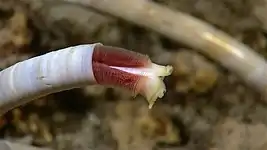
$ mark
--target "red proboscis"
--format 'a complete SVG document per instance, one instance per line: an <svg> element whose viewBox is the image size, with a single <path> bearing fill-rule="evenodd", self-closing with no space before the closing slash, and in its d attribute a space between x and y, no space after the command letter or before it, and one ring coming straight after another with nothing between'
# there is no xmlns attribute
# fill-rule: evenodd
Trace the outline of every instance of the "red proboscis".
<svg viewBox="0 0 267 150"><path fill-rule="evenodd" d="M97 83L99 84L106 85L123 87L123 88L127 89L135 94L140 93L143 85L147 77L135 74L128 73L118 69L112 68L109 66L122 67L128 67L135 68L146 67L150 65L151 63L150 59L145 55L128 50L120 48L115 47L99 45L95 47L93 55L92 65L95 78Z"/></svg>

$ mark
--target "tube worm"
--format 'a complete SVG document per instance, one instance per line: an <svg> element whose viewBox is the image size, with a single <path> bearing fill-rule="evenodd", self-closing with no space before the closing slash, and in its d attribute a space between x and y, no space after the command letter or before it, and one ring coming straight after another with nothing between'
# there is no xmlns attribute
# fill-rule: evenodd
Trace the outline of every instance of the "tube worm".
<svg viewBox="0 0 267 150"><path fill-rule="evenodd" d="M134 95L141 94L148 100L150 109L158 97L161 98L166 90L163 78L171 74L172 70L172 66L163 66L152 63L148 56L124 49L110 46L105 46L99 43L95 44L87 44L74 46L55 51L17 63L16 64L5 69L0 72L0 113L4 113L17 106L21 105L30 101L46 95L87 85L98 84L108 86L117 86L131 91Z"/></svg>

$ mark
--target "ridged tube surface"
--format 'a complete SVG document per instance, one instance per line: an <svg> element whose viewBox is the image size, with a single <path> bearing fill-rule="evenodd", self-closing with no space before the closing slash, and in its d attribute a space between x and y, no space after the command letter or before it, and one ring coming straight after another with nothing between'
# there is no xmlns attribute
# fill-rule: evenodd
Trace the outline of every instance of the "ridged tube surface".
<svg viewBox="0 0 267 150"><path fill-rule="evenodd" d="M53 93L73 88L92 83L95 83L95 80L92 69L92 55L96 44L84 44L86 45L81 45L70 47L56 51L51 52L31 59L20 62L0 72L0 114L4 113L14 107L30 101L30 100Z"/></svg>

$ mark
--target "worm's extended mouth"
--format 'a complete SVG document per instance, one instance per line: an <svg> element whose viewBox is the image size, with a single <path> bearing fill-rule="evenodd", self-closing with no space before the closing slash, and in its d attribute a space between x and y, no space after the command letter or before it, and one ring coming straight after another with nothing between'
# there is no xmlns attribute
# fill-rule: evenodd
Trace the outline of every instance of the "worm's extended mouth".
<svg viewBox="0 0 267 150"><path fill-rule="evenodd" d="M100 45L97 45L94 50L92 66L95 78L98 84L110 86L114 86L121 87L128 90L132 92L134 96L140 94L147 98L149 105L151 109L157 98L163 98L166 89L165 85L163 81L164 77L170 75L173 70L171 66L163 66L152 63L148 56L128 50L120 48Z"/></svg>

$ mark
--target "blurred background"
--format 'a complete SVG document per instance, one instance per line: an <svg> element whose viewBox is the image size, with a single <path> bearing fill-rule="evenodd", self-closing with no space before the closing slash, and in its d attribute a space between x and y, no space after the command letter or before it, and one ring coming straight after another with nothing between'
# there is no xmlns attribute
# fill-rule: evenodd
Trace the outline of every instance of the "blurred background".
<svg viewBox="0 0 267 150"><path fill-rule="evenodd" d="M261 96L247 86L236 76L205 56L181 43L175 42L157 33L118 18L80 6L55 1L47 2L40 0L0 0L0 67L3 69L17 62L61 48L84 43L100 42L104 44L121 47L149 55L154 62L161 64L171 64L175 68L172 76L166 78L167 92L163 99L157 101L153 109L149 111L146 100L140 96L134 98L125 91L119 89L96 86L91 86L50 95L37 100L8 112L0 121L0 132L1 138L41 147L47 147L57 150L242 150L246 149L261 150L267 149L267 104L261 101ZM267 2L263 0L150 0L174 10L178 10L189 14L207 22L254 49L264 57L267 57L266 44L266 22Z"/></svg>

